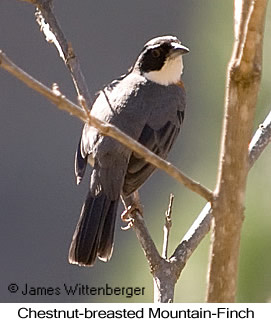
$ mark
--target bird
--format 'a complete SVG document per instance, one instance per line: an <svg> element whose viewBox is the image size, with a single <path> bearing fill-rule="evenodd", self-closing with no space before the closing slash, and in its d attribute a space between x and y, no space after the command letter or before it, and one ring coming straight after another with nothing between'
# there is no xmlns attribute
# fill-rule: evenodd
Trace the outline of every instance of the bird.
<svg viewBox="0 0 271 323"><path fill-rule="evenodd" d="M132 66L126 74L108 84L98 94L89 113L102 121L110 123L131 137L162 158L166 159L169 152L178 135L183 124L186 101L186 92L181 78L183 71L183 55L190 52L177 37L170 35L154 37L146 43ZM117 216L118 205L121 198L125 201L131 194L139 189L152 174L155 170L155 166L147 162L140 156L111 137L100 134L98 130L86 123L83 128L81 136L75 156L75 173L78 185L81 181L89 163L92 168L89 189L86 199L82 207L79 219L72 240L69 251L69 263L81 266L93 266L98 258L105 262L109 261L113 252L115 224Z"/></svg>

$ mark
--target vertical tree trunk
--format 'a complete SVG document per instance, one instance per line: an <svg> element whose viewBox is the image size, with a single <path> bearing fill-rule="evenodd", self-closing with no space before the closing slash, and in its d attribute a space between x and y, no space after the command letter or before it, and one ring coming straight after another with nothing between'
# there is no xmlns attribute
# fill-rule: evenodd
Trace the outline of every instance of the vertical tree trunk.
<svg viewBox="0 0 271 323"><path fill-rule="evenodd" d="M226 87L225 114L223 128L219 171L216 189L214 193L213 212L214 217L208 281L207 302L231 302L235 300L237 280L240 239L242 223L244 218L244 203L247 177L249 168L248 149L252 134L255 109L260 82L262 63L262 45L264 24L267 0L245 1L235 0L235 42L232 57L228 69L228 75Z"/></svg>

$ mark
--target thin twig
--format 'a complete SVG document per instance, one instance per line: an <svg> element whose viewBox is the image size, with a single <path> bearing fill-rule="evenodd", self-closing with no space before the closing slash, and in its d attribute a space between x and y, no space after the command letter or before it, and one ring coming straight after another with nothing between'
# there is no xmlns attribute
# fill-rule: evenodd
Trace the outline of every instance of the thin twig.
<svg viewBox="0 0 271 323"><path fill-rule="evenodd" d="M31 3L29 4L37 5L38 0L19 0L19 1L24 2Z"/></svg>
<svg viewBox="0 0 271 323"><path fill-rule="evenodd" d="M86 82L85 78L81 69L80 64L74 51L71 44L66 39L53 12L53 0L19 0L21 1L30 3L37 7L36 16L37 23L38 23L42 32L44 33L46 41L54 44L58 51L60 57L68 68L71 74L74 85L78 95L83 97L89 110L90 108L91 110L92 102Z"/></svg>
<svg viewBox="0 0 271 323"><path fill-rule="evenodd" d="M74 85L78 95L83 97L88 108L90 110L92 105L92 101L89 92L80 64L80 63L70 42L67 41L64 34L61 29L57 20L53 12L53 0L36 0L32 3L38 7L36 14L37 23L40 25L41 30L44 34L47 41L54 44L58 51L60 56L63 60L65 64L68 68L71 74Z"/></svg>
<svg viewBox="0 0 271 323"><path fill-rule="evenodd" d="M251 168L254 163L259 157L259 156L266 147L270 142L271 138L270 139L271 125L271 110L263 122L260 126L259 126L250 143L249 148L249 167Z"/></svg>
<svg viewBox="0 0 271 323"><path fill-rule="evenodd" d="M194 251L202 240L210 230L212 218L212 211L211 204L207 203L203 209L185 235L180 243L177 247L172 255L169 259L173 265L174 263L176 276L179 277L186 263Z"/></svg>
<svg viewBox="0 0 271 323"><path fill-rule="evenodd" d="M54 104L60 109L65 111L72 115L77 117L83 121L87 120L86 113L82 109L69 100L62 94L58 91L55 90L55 86L53 83L53 88L51 89L47 87L41 83L21 69L16 65L0 50L0 66L14 76L24 83L29 87L39 93L45 97Z"/></svg>
<svg viewBox="0 0 271 323"><path fill-rule="evenodd" d="M167 259L168 249L169 240L169 236L170 230L172 226L172 216L171 218L172 212L172 208L173 204L174 196L173 194L170 194L170 196L168 208L165 215L165 223L163 229L164 233L163 246L162 253L162 257L165 259Z"/></svg>

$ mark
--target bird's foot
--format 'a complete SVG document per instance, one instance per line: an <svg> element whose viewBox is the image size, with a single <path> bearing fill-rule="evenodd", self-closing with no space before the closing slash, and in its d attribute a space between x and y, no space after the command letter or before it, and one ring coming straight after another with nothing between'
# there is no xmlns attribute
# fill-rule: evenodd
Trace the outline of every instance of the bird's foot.
<svg viewBox="0 0 271 323"><path fill-rule="evenodd" d="M143 215L142 205L133 204L135 205L131 205L126 208L121 215L121 218L123 222L127 223L128 224L124 227L121 227L122 230L130 230L128 229L132 228L134 222L134 218L138 212L139 213L142 215Z"/></svg>

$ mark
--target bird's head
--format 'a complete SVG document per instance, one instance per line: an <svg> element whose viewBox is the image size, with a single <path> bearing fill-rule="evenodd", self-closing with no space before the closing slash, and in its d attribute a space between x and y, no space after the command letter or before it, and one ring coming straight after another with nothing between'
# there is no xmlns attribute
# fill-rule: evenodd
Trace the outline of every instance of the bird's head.
<svg viewBox="0 0 271 323"><path fill-rule="evenodd" d="M171 36L160 36L152 39L146 43L135 64L135 69L137 70L149 80L165 86L176 83L180 81L183 70L183 64L182 55L188 53L189 49L181 44L177 37Z"/></svg>

